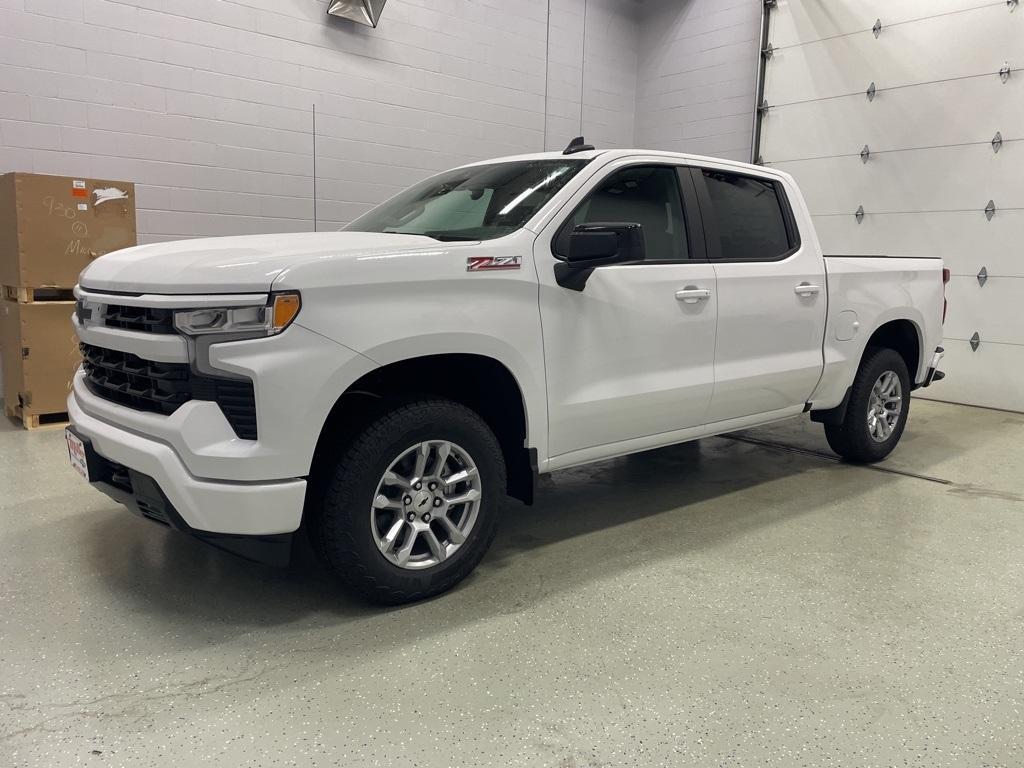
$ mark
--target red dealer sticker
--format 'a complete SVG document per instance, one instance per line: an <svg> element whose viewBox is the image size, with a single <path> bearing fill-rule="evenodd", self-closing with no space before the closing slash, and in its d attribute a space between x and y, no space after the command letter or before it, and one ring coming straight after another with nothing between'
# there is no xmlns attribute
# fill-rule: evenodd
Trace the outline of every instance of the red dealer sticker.
<svg viewBox="0 0 1024 768"><path fill-rule="evenodd" d="M522 256L510 256L490 257L481 256L467 258L467 271L519 270L521 267Z"/></svg>

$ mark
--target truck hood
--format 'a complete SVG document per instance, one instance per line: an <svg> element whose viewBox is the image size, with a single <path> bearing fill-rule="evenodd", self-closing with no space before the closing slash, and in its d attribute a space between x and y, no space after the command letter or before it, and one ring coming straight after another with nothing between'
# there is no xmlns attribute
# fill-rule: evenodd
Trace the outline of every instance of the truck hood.
<svg viewBox="0 0 1024 768"><path fill-rule="evenodd" d="M218 293L261 293L269 291L274 281L288 268L313 260L353 260L365 257L414 251L437 244L435 240L419 235L355 232L330 232L326 233L296 233L196 239L138 246L106 254L89 265L80 275L80 284L87 289L133 293L184 294Z"/></svg>

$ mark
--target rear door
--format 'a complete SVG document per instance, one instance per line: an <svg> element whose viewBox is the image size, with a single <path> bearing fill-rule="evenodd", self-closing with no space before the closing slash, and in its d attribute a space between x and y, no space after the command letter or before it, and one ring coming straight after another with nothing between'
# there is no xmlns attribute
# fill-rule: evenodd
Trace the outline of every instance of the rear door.
<svg viewBox="0 0 1024 768"><path fill-rule="evenodd" d="M613 445L703 425L712 392L716 305L714 269L706 258L695 192L689 177L680 178L676 166L659 159L626 158L615 161L588 181L565 207L565 214L553 218L535 241L548 394L550 455L554 457L592 448L586 457L615 452ZM629 222L643 225L647 260L636 263L595 268L581 292L558 285L553 274L561 239L578 223Z"/></svg>
<svg viewBox="0 0 1024 768"><path fill-rule="evenodd" d="M714 373L715 386L707 417L709 423L803 406L816 386L823 368L822 344L826 318L827 300L823 261L812 239L803 243L783 181L740 173L726 167L703 167L688 169L697 190L708 247L708 255L716 273L718 310Z"/></svg>

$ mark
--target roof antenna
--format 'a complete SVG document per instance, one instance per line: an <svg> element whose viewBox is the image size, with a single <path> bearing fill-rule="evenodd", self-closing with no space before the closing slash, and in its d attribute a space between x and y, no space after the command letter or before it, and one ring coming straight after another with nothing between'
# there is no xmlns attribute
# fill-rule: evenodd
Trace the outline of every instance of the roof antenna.
<svg viewBox="0 0 1024 768"><path fill-rule="evenodd" d="M578 152L594 150L596 148L592 145L586 144L583 136L579 136L574 138L573 138L563 152L563 155L569 155Z"/></svg>

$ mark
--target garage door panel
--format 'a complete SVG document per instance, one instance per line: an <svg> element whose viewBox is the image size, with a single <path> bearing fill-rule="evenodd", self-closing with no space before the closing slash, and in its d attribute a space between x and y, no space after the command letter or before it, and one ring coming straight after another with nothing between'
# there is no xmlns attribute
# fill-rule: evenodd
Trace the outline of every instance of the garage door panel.
<svg viewBox="0 0 1024 768"><path fill-rule="evenodd" d="M1024 13L995 0L780 0L769 16L773 54L766 65L764 98L770 108L762 117L758 153L772 167L791 173L801 186L825 252L941 257L954 276L947 288L950 310L945 324L948 379L925 391L927 397L1024 411L1024 177ZM972 351L968 340L977 331L982 343L977 352ZM997 73L1006 62L1012 71L1005 83ZM997 130L1003 142L997 154L990 143ZM987 219L984 210L990 198L995 204L995 216ZM989 277L983 288L975 276L984 267ZM883 26L877 39L870 29L877 17ZM870 102L864 92L873 81L876 90ZM865 163L859 155L866 144L871 151ZM854 214L861 205L865 214L859 219Z"/></svg>
<svg viewBox="0 0 1024 768"><path fill-rule="evenodd" d="M920 147L930 147L977 142L989 143L998 129L1005 143L1024 140L1024 76L1012 77L1005 83L994 75L880 91L870 103L863 93L832 99L773 107L762 121L761 154L767 162L807 157L811 146L816 156L858 155L865 144L874 152ZM970 109L958 109L955 105L970 105Z"/></svg>
<svg viewBox="0 0 1024 768"><path fill-rule="evenodd" d="M955 275L974 278L983 266L991 276L1024 277L1024 253L1017 246L1024 241L1024 211L1001 211L990 221L979 211L894 214L867 214L859 224L853 214L813 217L824 252L900 256L939 256Z"/></svg>
<svg viewBox="0 0 1024 768"><path fill-rule="evenodd" d="M991 5L968 11L885 28L877 39L868 31L781 49L774 53L766 68L766 94L770 94L769 105L776 105L863 92L872 81L882 88L937 81L998 71L1006 60L1018 67L1024 58L1024 13L1008 13L1005 6Z"/></svg>
<svg viewBox="0 0 1024 768"><path fill-rule="evenodd" d="M896 24L926 17L972 9L984 4L983 0L904 0L897 2L890 0L860 0L855 4L828 3L804 0L779 0L771 15L770 39L775 47L811 42L822 39L871 29L877 18L887 27Z"/></svg>
<svg viewBox="0 0 1024 768"><path fill-rule="evenodd" d="M881 212L972 210L983 211L989 199L994 200L997 208L1024 208L1024 142L1014 142L995 154L988 145L935 148L875 154L864 164L859 157L829 158L773 163L772 167L791 173L800 184L813 214L854 212L861 204L866 211Z"/></svg>
<svg viewBox="0 0 1024 768"><path fill-rule="evenodd" d="M924 398L1024 412L1024 346L983 342L976 351L972 351L969 341L947 338L943 343L946 353L941 368L948 374L945 379L926 389L919 390L914 394Z"/></svg>
<svg viewBox="0 0 1024 768"><path fill-rule="evenodd" d="M976 331L985 342L1024 345L1024 314L1021 310L1021 304L1024 297L1024 278L989 278L982 287L975 277L953 277L946 287L948 309L945 326L945 333L952 338L970 339Z"/></svg>

